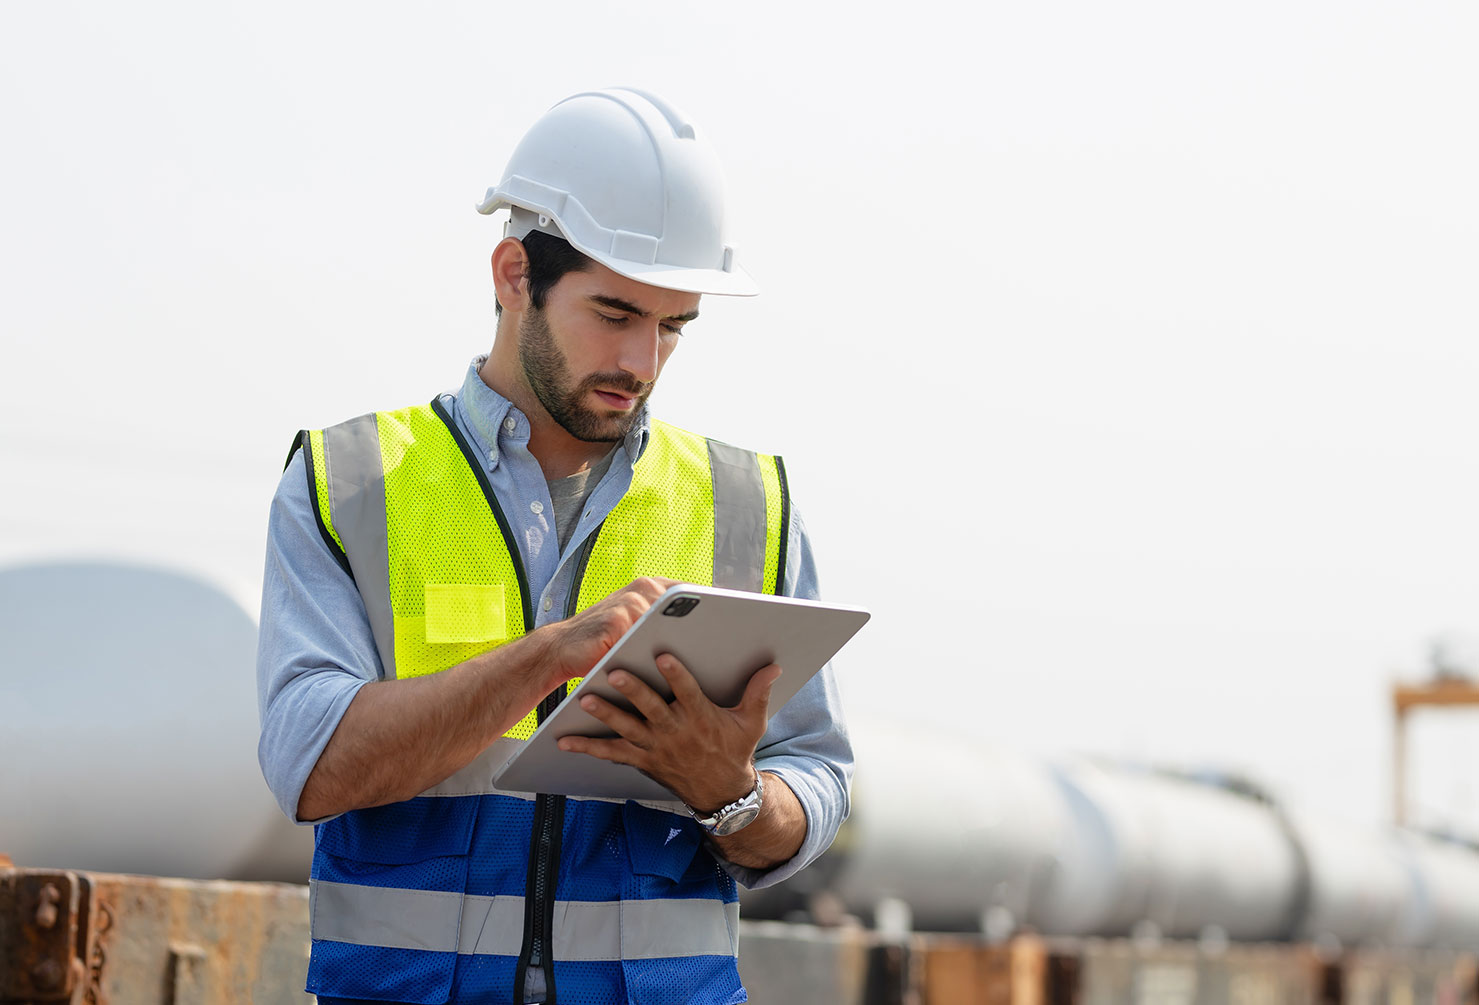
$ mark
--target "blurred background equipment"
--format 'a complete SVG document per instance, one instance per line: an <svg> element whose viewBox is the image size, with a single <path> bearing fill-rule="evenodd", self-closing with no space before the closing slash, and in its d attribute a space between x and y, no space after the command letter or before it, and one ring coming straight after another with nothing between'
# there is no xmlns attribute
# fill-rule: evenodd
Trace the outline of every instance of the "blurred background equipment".
<svg viewBox="0 0 1479 1005"><path fill-rule="evenodd" d="M206 879L289 879L303 883L312 846L311 831L291 824L276 806L258 769L255 673L256 619L214 586L194 576L128 563L51 563L0 569L0 716L0 851L27 865Z"/></svg>
<svg viewBox="0 0 1479 1005"><path fill-rule="evenodd" d="M1353 826L1336 818L1275 803L1243 780L1181 774L1070 757L1036 759L980 743L855 721L854 730L860 770L855 780L853 813L833 847L816 864L781 887L741 893L746 917L809 919L840 906L863 923L899 918L899 905L906 905L915 930L1001 933L1028 931L1048 936L1194 940L1242 943L1295 942L1338 948L1479 950L1479 854L1473 847L1412 831Z"/></svg>
<svg viewBox="0 0 1479 1005"><path fill-rule="evenodd" d="M1068 756L1041 758L938 730L917 732L856 717L852 727L858 758L853 814L831 851L787 885L746 893L746 916L836 921L849 915L896 930L979 932L997 939L1025 929L1052 936L1318 942L1336 946L1479 948L1479 854L1466 845L1400 829L1352 826L1318 813L1279 805L1249 780L1203 772L1193 776ZM7 643L0 695L8 726L0 735L0 848L21 865L205 879L306 881L312 831L288 822L268 794L256 760L255 619L213 585L192 576L125 563L36 564L0 571L0 630ZM1420 704L1476 700L1474 685L1450 678L1394 690L1398 715Z"/></svg>
<svg viewBox="0 0 1479 1005"><path fill-rule="evenodd" d="M1425 683L1415 684L1399 682L1392 687L1393 732L1393 823L1400 827L1406 824L1408 817L1407 777L1408 717L1414 709L1425 707L1479 707L1479 672L1479 641L1451 631L1436 638L1430 648L1431 679Z"/></svg>
<svg viewBox="0 0 1479 1005"><path fill-rule="evenodd" d="M1211 771L1174 771L1074 756L1037 757L982 741L854 718L858 763L853 814L831 850L786 885L743 893L742 967L751 987L788 1000L944 1002L997 987L1054 1000L1229 1002L1234 986L1262 988L1260 1001L1382 1001L1403 980L1414 1001L1479 989L1479 850L1401 827L1357 826L1280 802L1248 778ZM0 630L7 643L0 698L8 726L0 735L0 853L0 932L0 947L12 962L0 1000L58 1000L90 989L127 1002L140 976L165 968L204 1001L232 1001L247 987L258 1000L302 964L307 906L305 882L312 830L288 823L267 793L255 757L254 618L214 586L192 576L124 563L56 563L0 570ZM1469 684L1449 679L1411 690L1406 707ZM292 978L281 1001L299 1000Z"/></svg>

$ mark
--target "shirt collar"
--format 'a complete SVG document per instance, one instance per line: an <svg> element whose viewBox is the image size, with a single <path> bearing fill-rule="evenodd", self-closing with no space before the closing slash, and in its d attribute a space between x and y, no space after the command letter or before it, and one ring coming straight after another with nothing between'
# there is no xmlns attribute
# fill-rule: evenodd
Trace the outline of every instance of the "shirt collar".
<svg viewBox="0 0 1479 1005"><path fill-rule="evenodd" d="M477 446L487 459L490 469L496 466L504 448L515 445L527 447L531 428L526 416L507 399L491 388L481 379L480 370L488 356L480 355L472 359L465 376L458 398L464 418L477 442ZM650 413L648 405L644 403L633 426L626 435L622 445L632 464L645 450L650 437Z"/></svg>

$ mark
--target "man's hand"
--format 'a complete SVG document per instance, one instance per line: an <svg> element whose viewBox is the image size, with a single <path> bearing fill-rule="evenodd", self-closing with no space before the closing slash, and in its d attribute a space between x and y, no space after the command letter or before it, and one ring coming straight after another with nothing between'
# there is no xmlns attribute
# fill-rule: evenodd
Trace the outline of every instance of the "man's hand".
<svg viewBox="0 0 1479 1005"><path fill-rule="evenodd" d="M560 748L636 767L668 788L694 810L708 814L746 795L754 785L753 754L765 730L770 689L783 671L772 663L753 674L738 705L728 709L710 702L687 669L672 654L662 654L655 663L674 693L670 703L634 675L624 670L611 671L607 680L637 709L634 715L594 695L581 698L581 707L619 735L611 740L568 735L557 742Z"/></svg>
<svg viewBox="0 0 1479 1005"><path fill-rule="evenodd" d="M618 734L615 740L570 736L559 739L560 748L634 766L653 777L700 814L709 814L750 793L754 783L753 753L765 731L770 690L782 671L774 664L761 668L751 678L738 705L728 709L710 702L681 661L666 653L655 662L675 695L669 703L628 671L613 671L607 678L632 704L637 714L627 712L593 695L581 699L583 708ZM767 869L790 859L798 852L807 834L807 821L796 796L780 776L766 771L762 812L754 822L731 835L709 839L730 862L756 869Z"/></svg>
<svg viewBox="0 0 1479 1005"><path fill-rule="evenodd" d="M534 634L548 637L550 643L547 656L555 683L585 675L615 644L621 637L655 602L668 588L680 584L674 580L643 576L571 618L549 625Z"/></svg>

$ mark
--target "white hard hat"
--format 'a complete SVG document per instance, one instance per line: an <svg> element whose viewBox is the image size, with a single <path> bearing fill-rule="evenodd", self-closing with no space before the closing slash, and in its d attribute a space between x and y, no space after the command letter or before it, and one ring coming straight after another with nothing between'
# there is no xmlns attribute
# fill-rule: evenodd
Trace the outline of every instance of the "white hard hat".
<svg viewBox="0 0 1479 1005"><path fill-rule="evenodd" d="M537 121L516 147L499 184L489 189L477 212L489 214L505 205L512 209L505 235L521 238L536 229L562 237L583 253L620 274L654 286L688 292L749 296L759 292L752 278L735 264L734 249L725 243L723 177L715 152L699 138L687 117L654 95L621 88L578 93L556 104Z"/></svg>

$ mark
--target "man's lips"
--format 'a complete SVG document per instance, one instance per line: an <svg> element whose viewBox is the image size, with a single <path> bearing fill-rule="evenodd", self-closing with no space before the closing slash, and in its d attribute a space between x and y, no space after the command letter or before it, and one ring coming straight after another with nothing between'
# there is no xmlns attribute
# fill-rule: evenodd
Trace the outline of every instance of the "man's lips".
<svg viewBox="0 0 1479 1005"><path fill-rule="evenodd" d="M636 395L626 394L620 392L597 389L593 389L595 394L606 404L615 409L624 410L632 407L636 400Z"/></svg>

